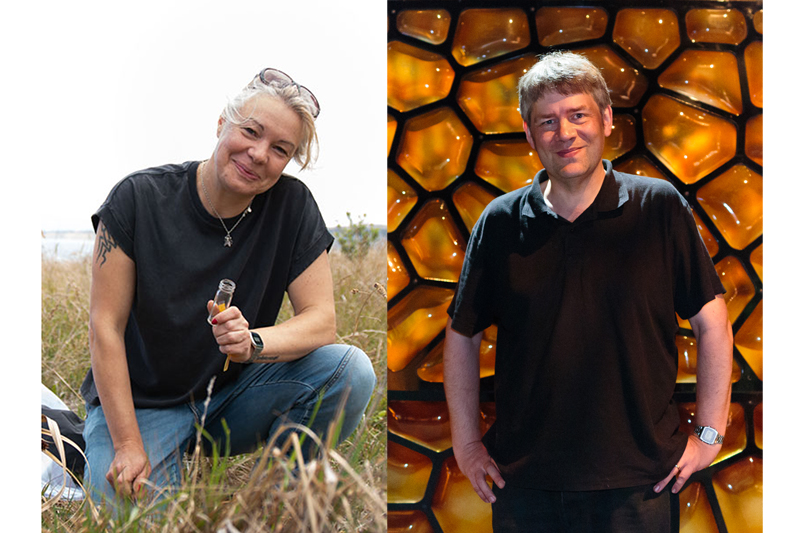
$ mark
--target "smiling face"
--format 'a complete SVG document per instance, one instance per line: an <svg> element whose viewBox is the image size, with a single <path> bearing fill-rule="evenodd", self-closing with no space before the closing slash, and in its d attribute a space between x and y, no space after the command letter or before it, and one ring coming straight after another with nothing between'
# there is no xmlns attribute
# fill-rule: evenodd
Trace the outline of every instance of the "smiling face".
<svg viewBox="0 0 800 533"><path fill-rule="evenodd" d="M220 117L217 130L218 142L213 155L213 165L217 179L217 184L221 193L250 198L269 189L276 183L301 142L301 118L280 99L266 95L260 95L252 98L244 104L240 110L240 115L246 119L240 124L231 123Z"/></svg>
<svg viewBox="0 0 800 533"><path fill-rule="evenodd" d="M528 141L537 152L540 159L550 178L556 182L567 183L573 180L580 180L605 173L601 163L605 140L612 132L612 114L611 106L602 111L591 95L584 93L579 93L566 96L554 91L549 91L533 104L530 115L530 123L523 124Z"/></svg>

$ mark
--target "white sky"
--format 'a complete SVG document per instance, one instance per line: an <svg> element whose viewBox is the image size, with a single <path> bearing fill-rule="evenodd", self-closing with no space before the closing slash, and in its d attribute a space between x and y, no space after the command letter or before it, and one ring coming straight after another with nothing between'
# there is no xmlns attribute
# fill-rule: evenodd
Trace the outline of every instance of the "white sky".
<svg viewBox="0 0 800 533"><path fill-rule="evenodd" d="M385 5L380 2L267 1L199 2L161 2L90 2L91 8L80 8L85 2L60 2L40 14L25 50L41 59L28 65L30 72L26 85L40 83L36 113L46 117L46 151L37 151L37 175L47 175L48 192L39 199L41 229L91 229L90 216L105 198L111 187L129 172L151 166L209 157L215 145L217 119L228 98L233 96L262 68L269 65L285 71L316 94L322 110L317 122L321 153L314 169L300 172L294 164L286 169L309 185L329 226L347 223L347 210L374 224L386 224L385 110Z"/></svg>

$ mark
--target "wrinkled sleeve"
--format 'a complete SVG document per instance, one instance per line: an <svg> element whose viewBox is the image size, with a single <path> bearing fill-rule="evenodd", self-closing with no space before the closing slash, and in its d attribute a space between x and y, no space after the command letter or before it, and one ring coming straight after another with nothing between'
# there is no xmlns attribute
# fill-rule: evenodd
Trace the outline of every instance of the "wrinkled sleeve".
<svg viewBox="0 0 800 533"><path fill-rule="evenodd" d="M476 223L470 236L456 292L447 312L452 319L451 327L456 331L467 336L472 336L485 329L491 325L494 314L494 309L492 297L496 292L494 288L496 277L492 273L492 254L490 229L491 225L490 209L486 208Z"/></svg>
<svg viewBox="0 0 800 533"><path fill-rule="evenodd" d="M97 211L91 218L95 233L101 221L122 251L135 261L134 245L135 223L135 193L133 181L127 178L115 184L106 199Z"/></svg>
<svg viewBox="0 0 800 533"><path fill-rule="evenodd" d="M302 209L302 216L299 222L299 226L293 249L292 258L287 285L293 281L325 251L330 251L334 238L327 229L317 204L307 187L302 186L302 192L298 196L298 202L297 209Z"/></svg>
<svg viewBox="0 0 800 533"><path fill-rule="evenodd" d="M718 295L726 292L719 278L712 260L700 235L689 205L682 197L678 196L679 204L675 209L676 214L671 226L675 245L676 270L675 275L675 304L677 313L683 318L687 319L697 314L705 304L711 301Z"/></svg>

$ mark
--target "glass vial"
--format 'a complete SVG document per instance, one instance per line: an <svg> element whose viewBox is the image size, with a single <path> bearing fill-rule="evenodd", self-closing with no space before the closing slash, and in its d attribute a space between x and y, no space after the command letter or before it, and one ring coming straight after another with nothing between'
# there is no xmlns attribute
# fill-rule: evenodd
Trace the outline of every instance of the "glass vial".
<svg viewBox="0 0 800 533"><path fill-rule="evenodd" d="M220 312L230 307L234 291L236 286L234 281L227 279L222 279L219 284L218 289L215 295L213 305L207 320L210 325L214 316Z"/></svg>

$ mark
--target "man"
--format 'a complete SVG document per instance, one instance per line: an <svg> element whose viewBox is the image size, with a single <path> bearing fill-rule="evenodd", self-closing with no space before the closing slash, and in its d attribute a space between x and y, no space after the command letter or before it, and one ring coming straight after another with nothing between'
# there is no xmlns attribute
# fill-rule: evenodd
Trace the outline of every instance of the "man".
<svg viewBox="0 0 800 533"><path fill-rule="evenodd" d="M669 489L676 494L692 473L708 466L718 453L725 430L730 399L732 335L720 281L695 226L689 205L668 182L616 172L602 157L605 139L612 132L612 111L608 89L598 69L580 55L558 51L544 56L519 80L520 107L526 136L544 166L531 185L490 202L473 230L456 295L450 305L444 357L445 387L450 412L454 453L459 466L483 500L493 504L494 531L670 531ZM689 320L698 343L697 425L701 436L680 434L678 410L672 399L677 372L676 313ZM495 385L497 420L482 440L478 426L478 351L483 330L494 322L498 327Z"/></svg>

